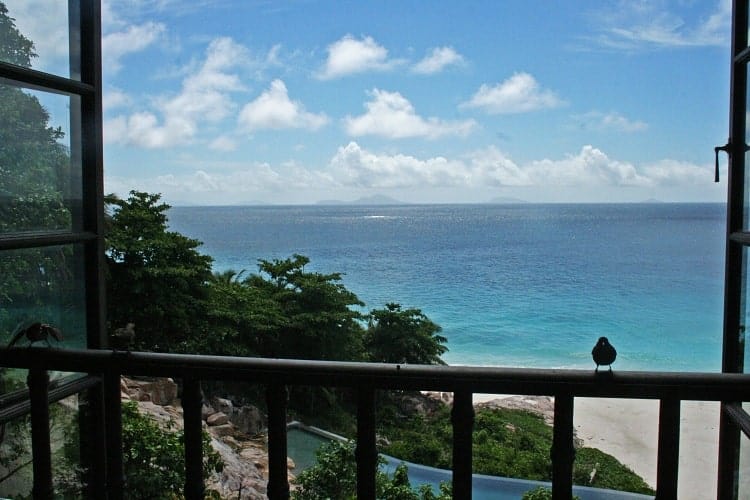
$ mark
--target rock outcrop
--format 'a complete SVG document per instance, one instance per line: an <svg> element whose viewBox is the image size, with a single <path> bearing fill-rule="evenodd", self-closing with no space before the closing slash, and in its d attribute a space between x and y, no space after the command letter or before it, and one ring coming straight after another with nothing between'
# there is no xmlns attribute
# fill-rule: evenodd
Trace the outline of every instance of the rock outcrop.
<svg viewBox="0 0 750 500"><path fill-rule="evenodd" d="M203 426L210 436L212 448L218 452L224 463L224 469L219 473L215 473L206 480L206 489L216 491L222 498L243 499L265 499L268 476L268 462L266 437L263 433L266 424L265 417L256 407L250 406L235 407L230 400L222 398L213 398L209 404L203 403L202 410ZM177 429L183 428L182 408L178 397L178 385L171 379L158 379L136 380L123 377L121 381L121 399L137 401L140 411L165 426L171 420ZM287 464L290 482L294 478L290 471L295 467L290 459Z"/></svg>

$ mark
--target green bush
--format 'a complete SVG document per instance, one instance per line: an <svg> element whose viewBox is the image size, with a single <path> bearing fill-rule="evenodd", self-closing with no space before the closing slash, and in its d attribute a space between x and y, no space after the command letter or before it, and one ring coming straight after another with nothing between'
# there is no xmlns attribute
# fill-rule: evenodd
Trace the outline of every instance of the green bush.
<svg viewBox="0 0 750 500"><path fill-rule="evenodd" d="M532 490L526 491L520 500L552 500L552 493L551 489L544 487L540 486ZM577 496L573 496L573 500L580 500L580 497Z"/></svg>
<svg viewBox="0 0 750 500"><path fill-rule="evenodd" d="M345 443L334 441L322 445L316 453L316 464L302 472L295 481L299 488L292 492L292 500L347 500L356 499L356 480L355 443L351 441ZM440 493L436 495L429 485L423 485L417 490L412 489L409 479L407 466L402 464L397 467L392 477L379 470L376 475L376 494L378 499L387 500L448 500L452 498L450 486L444 483L440 483Z"/></svg>
<svg viewBox="0 0 750 500"><path fill-rule="evenodd" d="M182 497L185 479L184 446L184 431L175 431L161 428L153 419L140 413L136 402L125 402L122 406L123 457L126 486L126 498L137 499L173 499ZM204 462L203 466L204 476L208 476L214 471L220 471L224 466L217 452L210 447L210 439L204 431L203 436Z"/></svg>
<svg viewBox="0 0 750 500"><path fill-rule="evenodd" d="M483 408L476 411L473 438L473 472L481 474L544 481L550 481L552 474L550 451L552 440L552 427L538 414L524 410ZM383 452L400 459L439 468L451 468L452 433L450 411L447 407L430 416L407 419L390 418L382 424L379 434L387 437L390 443L384 447ZM594 448L581 448L576 450L576 458L574 466L574 484L647 494L653 494L653 490L636 474L613 457Z"/></svg>

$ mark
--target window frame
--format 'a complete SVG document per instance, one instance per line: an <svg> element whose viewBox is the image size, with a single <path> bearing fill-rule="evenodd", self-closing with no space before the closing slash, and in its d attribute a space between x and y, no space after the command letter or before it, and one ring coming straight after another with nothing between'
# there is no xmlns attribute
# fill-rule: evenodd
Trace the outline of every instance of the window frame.
<svg viewBox="0 0 750 500"><path fill-rule="evenodd" d="M80 98L80 106L71 107L71 156L80 156L81 182L80 231L41 231L5 234L0 234L0 251L43 247L55 245L81 244L83 248L84 286L86 317L86 344L88 348L102 348L106 346L105 326L104 237L102 103L101 50L101 8L99 0L69 0L68 5L70 56L70 72L75 78L68 78L0 61L0 82L15 86Z"/></svg>
<svg viewBox="0 0 750 500"><path fill-rule="evenodd" d="M748 219L745 209L748 186L746 182L747 125L748 85L747 73L750 68L750 48L748 44L748 0L734 0L732 12L732 38L730 66L730 96L729 137L727 145L722 148L728 153L727 226L725 270L725 291L722 359L722 373L745 373L745 328L743 316L748 299L747 292L748 260L745 254L750 248L750 230L744 228L748 227ZM722 401L721 408L719 438L718 487L717 499L737 499L739 494L740 454L741 440L750 437L750 416L739 401Z"/></svg>

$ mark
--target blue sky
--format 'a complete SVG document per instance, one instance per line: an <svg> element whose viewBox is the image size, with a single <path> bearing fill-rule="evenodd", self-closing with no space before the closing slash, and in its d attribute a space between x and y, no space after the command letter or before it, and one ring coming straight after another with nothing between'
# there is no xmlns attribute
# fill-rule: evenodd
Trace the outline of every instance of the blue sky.
<svg viewBox="0 0 750 500"><path fill-rule="evenodd" d="M728 118L730 1L605 1L369 2L197 0L104 0L105 188L123 195L132 189L160 192L173 204L313 203L323 199L350 200L379 193L409 202L482 202L501 197L538 202L675 201L725 201L726 183L713 184L713 147L727 142ZM7 0L7 5L19 28L37 43L37 68L64 72L64 1Z"/></svg>

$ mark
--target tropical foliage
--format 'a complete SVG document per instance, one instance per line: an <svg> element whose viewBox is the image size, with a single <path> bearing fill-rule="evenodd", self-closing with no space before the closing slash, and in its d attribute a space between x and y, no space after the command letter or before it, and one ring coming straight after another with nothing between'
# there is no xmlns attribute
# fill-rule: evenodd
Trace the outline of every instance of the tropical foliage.
<svg viewBox="0 0 750 500"><path fill-rule="evenodd" d="M552 473L550 454L552 442L552 427L545 422L542 416L525 410L480 408L476 411L473 438L473 469L475 473L544 481L550 481ZM390 443L383 448L382 452L404 460L441 468L451 468L452 430L449 410L447 406L431 415L416 415L409 419L385 423L378 433L389 436ZM576 450L576 459L574 465L574 482L581 485L648 494L653 494L653 490L636 474L613 457L597 449L583 447Z"/></svg>
<svg viewBox="0 0 750 500"><path fill-rule="evenodd" d="M122 404L123 420L122 432L124 456L123 456L126 486L126 498L135 499L169 499L180 498L183 492L185 479L184 456L184 433L170 428L162 428L151 418L140 413L135 402L127 402ZM211 449L209 436L204 432L203 437L204 461L203 466L205 478L213 472L222 468L223 464L217 452Z"/></svg>
<svg viewBox="0 0 750 500"><path fill-rule="evenodd" d="M447 351L446 338L438 335L441 329L418 309L403 309L395 302L364 315L359 309L364 305L355 294L344 286L340 273L322 273L305 269L311 263L308 257L296 254L286 259L259 260L257 273L227 271L211 274L211 258L199 252L200 242L168 230L167 205L155 194L133 191L125 201L109 196L107 248L108 276L108 318L113 329L131 323L136 323L138 349L212 354L285 358L432 364L442 363L440 356Z"/></svg>
<svg viewBox="0 0 750 500"><path fill-rule="evenodd" d="M108 303L108 318L113 328L122 327L129 323L135 323L138 332L136 347L154 350L176 350L180 344L203 333L212 259L197 252L200 242L168 230L166 212L170 206L160 202L160 195L132 191L127 200L113 199L114 210L107 238L107 259L109 276L107 281Z"/></svg>
<svg viewBox="0 0 750 500"><path fill-rule="evenodd" d="M356 473L355 452L356 444L352 441L345 443L333 441L321 446L316 455L316 464L301 473L296 481L297 489L292 492L292 500L317 500L321 499L338 500L350 500L356 498ZM408 476L407 466L400 464L391 476L379 469L376 474L376 498L387 500L447 500L452 498L449 484L440 484L440 494L435 494L430 486L425 485L416 490L412 489Z"/></svg>

